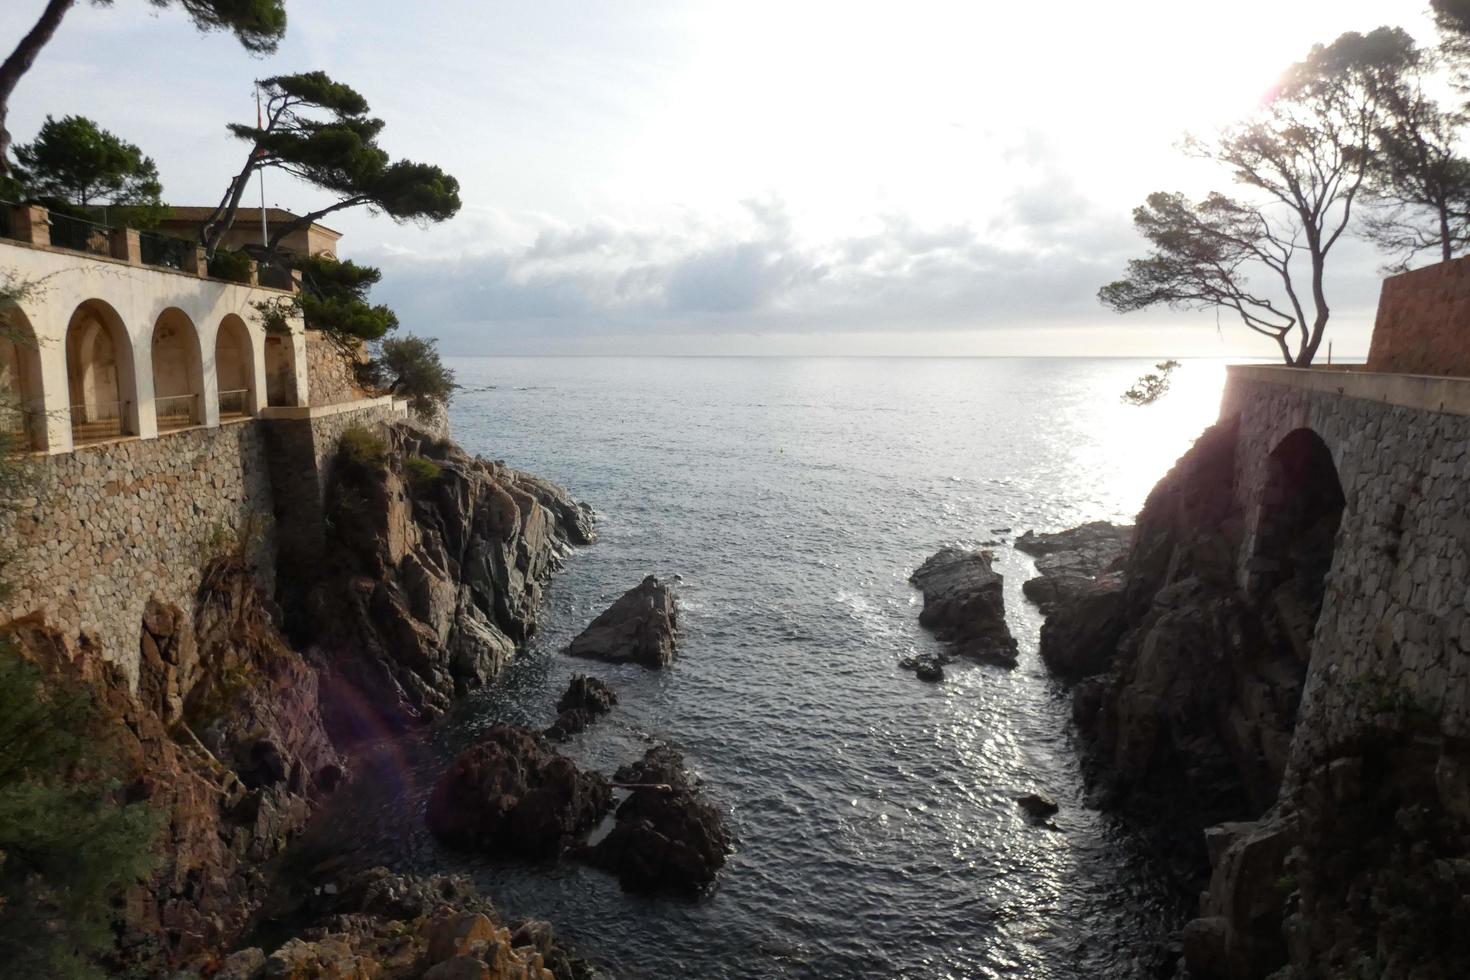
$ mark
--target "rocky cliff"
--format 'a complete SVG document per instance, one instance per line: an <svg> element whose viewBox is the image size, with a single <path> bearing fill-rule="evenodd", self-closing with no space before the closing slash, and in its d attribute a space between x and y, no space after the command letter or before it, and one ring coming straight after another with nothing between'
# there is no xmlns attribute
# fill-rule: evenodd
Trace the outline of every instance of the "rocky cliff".
<svg viewBox="0 0 1470 980"><path fill-rule="evenodd" d="M1102 802L1128 815L1157 839L1185 887L1200 895L1199 914L1182 933L1187 975L1197 980L1312 980L1337 977L1446 978L1470 974L1470 754L1395 676L1359 676L1348 681L1358 723L1326 729L1315 720L1299 720L1308 671L1339 658L1329 631L1316 629L1344 504L1340 487L1309 480L1310 461L1285 453L1268 488L1254 546L1245 540L1237 477L1238 420L1230 417L1208 430L1148 496L1123 569L1060 599L1042 629L1042 657L1073 685L1073 706Z"/></svg>
<svg viewBox="0 0 1470 980"><path fill-rule="evenodd" d="M594 540L591 511L551 483L501 464L469 456L451 442L431 438L404 424L369 433L348 431L327 488L328 559L319 579L309 584L315 657L323 670L323 706L328 728L340 742L399 731L441 715L454 697L488 682L534 630L544 589L568 548Z"/></svg>

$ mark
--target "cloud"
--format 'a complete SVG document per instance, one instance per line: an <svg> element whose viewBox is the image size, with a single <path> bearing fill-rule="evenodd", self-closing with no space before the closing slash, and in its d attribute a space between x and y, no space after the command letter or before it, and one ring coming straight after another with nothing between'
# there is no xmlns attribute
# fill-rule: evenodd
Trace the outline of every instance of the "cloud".
<svg viewBox="0 0 1470 980"><path fill-rule="evenodd" d="M699 332L779 333L1006 327L1096 312L1094 291L1117 272L1134 242L1131 231L1117 219L1099 219L1068 189L1022 191L1009 203L1004 244L969 223L922 225L900 212L870 216L858 232L820 240L804 236L779 198L747 199L733 221L690 216L684 223L633 227L602 219L574 227L547 217L483 212L460 217L454 254L366 256L385 265L381 297L395 306L410 329L443 337L447 351L466 353L494 350L503 339L522 343L527 331L564 338L612 332L648 335Z"/></svg>

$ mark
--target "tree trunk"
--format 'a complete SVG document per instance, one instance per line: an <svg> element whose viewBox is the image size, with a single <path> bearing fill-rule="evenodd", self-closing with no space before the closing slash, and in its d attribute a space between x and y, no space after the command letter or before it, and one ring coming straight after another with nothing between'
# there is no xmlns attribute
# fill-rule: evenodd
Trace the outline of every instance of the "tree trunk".
<svg viewBox="0 0 1470 980"><path fill-rule="evenodd" d="M13 52L0 66L0 176L8 176L11 171L9 159L11 136L7 128L9 100L20 79L33 64L39 52L51 39L65 15L75 4L76 0L49 0L37 22L20 41Z"/></svg>

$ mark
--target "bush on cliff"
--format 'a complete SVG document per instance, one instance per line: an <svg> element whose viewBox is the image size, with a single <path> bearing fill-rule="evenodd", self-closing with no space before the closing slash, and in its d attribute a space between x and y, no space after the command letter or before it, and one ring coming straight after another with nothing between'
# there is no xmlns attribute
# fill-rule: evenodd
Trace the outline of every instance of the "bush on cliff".
<svg viewBox="0 0 1470 980"><path fill-rule="evenodd" d="M153 861L149 847L156 828L153 814L144 803L119 803L119 788L103 775L108 767L95 733L96 705L87 691L44 682L39 668L21 659L7 641L0 640L0 962L7 977L99 978L107 975L95 959L112 946L112 902L124 888L146 876Z"/></svg>

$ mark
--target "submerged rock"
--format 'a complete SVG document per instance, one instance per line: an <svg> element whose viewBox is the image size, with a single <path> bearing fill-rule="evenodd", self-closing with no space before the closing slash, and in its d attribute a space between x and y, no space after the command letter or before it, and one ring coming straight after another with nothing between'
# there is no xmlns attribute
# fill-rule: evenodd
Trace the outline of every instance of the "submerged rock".
<svg viewBox="0 0 1470 980"><path fill-rule="evenodd" d="M617 874L623 889L634 892L668 892L692 896L713 882L733 844L719 811L703 799L696 784L685 771L681 754L661 745L649 750L642 760L618 769L614 782L633 788L630 796L618 807L614 829L593 847L584 849L581 856L591 864Z"/></svg>
<svg viewBox="0 0 1470 980"><path fill-rule="evenodd" d="M653 669L661 669L672 665L676 645L677 609L673 590L651 574L615 602L572 641L568 651L573 656L597 659L612 663L637 663Z"/></svg>
<svg viewBox="0 0 1470 980"><path fill-rule="evenodd" d="M902 669L913 671L920 680L931 682L938 682L944 678L943 665L937 657L924 655L923 656L903 658L899 664Z"/></svg>
<svg viewBox="0 0 1470 980"><path fill-rule="evenodd" d="M609 713L618 700L613 690L601 680L585 675L573 675L566 691L558 702L559 717L545 731L546 736L558 741L564 741L572 735L585 730L597 717Z"/></svg>
<svg viewBox="0 0 1470 980"><path fill-rule="evenodd" d="M922 591L924 602L919 622L949 644L956 652L986 662L1007 666L1016 665L1017 644L1006 624L1003 591L1003 577L992 569L992 553L982 550L968 551L946 547L924 562L908 580Z"/></svg>
<svg viewBox="0 0 1470 980"><path fill-rule="evenodd" d="M549 749L538 736L523 727L502 724L494 726L482 742L464 751L434 787L426 809L426 824L437 839L450 846L479 849L495 855L524 859L553 858L587 833L613 804L607 781L597 773L581 771L572 761Z"/></svg>

